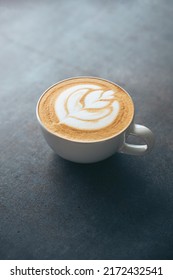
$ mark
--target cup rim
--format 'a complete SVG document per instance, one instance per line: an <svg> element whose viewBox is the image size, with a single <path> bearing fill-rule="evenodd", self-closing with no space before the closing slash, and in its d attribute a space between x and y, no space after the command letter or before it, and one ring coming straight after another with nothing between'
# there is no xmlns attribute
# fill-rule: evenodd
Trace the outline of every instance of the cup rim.
<svg viewBox="0 0 173 280"><path fill-rule="evenodd" d="M42 128L48 132L49 133L63 140L69 141L71 142L85 144L102 142L113 139L114 138L118 136L127 130L132 123L133 123L135 112L134 102L133 102L132 98L128 92L118 84L103 78L92 76L74 76L76 77L72 77L61 80L59 82L55 83L49 87L42 93L37 102L36 109L36 113L37 119ZM128 95L131 100L133 107L133 114L130 120L126 126L115 135L105 138L97 140L92 140L86 141L69 139L65 137L63 137L55 133L46 127L41 120L38 112L39 104L42 98L47 92L48 91L55 86L63 82L69 81L75 79L96 79L100 80L105 81L114 85L115 85L121 89Z"/></svg>

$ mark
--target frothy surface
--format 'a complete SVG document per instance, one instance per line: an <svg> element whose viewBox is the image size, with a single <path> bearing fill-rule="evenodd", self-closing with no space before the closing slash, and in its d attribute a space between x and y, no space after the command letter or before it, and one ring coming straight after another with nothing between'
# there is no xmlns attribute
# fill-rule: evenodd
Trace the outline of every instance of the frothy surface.
<svg viewBox="0 0 173 280"><path fill-rule="evenodd" d="M61 93L57 98L55 102L55 112L57 116L61 123L76 129L85 130L93 130L100 129L106 127L113 122L117 116L119 111L119 102L116 101L115 91L111 90L104 91L101 87L91 84L79 84L63 91Z"/></svg>
<svg viewBox="0 0 173 280"><path fill-rule="evenodd" d="M45 127L54 133L64 138L79 141L94 141L108 138L119 133L129 125L133 117L134 109L132 101L129 95L124 90L112 83L98 78L74 78L59 83L47 90L40 100L38 110L40 118Z"/></svg>

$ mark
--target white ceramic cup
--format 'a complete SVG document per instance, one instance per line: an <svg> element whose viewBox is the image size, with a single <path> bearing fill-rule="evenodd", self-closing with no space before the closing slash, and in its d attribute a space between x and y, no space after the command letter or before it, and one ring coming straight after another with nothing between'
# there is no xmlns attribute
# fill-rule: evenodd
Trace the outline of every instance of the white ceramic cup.
<svg viewBox="0 0 173 280"><path fill-rule="evenodd" d="M61 137L47 129L40 119L38 112L38 107L40 100L45 93L52 87L57 84L54 84L44 92L38 101L36 109L36 113L39 124L45 139L54 152L63 158L74 162L83 163L91 163L100 161L105 159L111 156L116 152L121 153L132 155L143 155L147 153L152 149L154 142L154 138L153 134L150 129L142 125L136 124L134 122L134 115L132 121L128 127L117 135L105 140L98 140L90 142L79 141L69 140ZM145 144L143 145L129 144L127 140L129 135L132 135L140 138ZM123 88L114 83L116 85L122 89ZM127 92L123 89L127 94ZM58 84L61 82L56 83Z"/></svg>

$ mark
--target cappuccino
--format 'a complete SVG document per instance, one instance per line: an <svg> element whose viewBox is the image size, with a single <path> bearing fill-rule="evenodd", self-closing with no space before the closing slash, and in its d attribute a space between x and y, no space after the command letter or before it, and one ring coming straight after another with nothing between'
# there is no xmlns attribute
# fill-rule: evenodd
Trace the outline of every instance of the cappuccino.
<svg viewBox="0 0 173 280"><path fill-rule="evenodd" d="M121 133L131 124L134 114L134 106L131 97L121 88L117 85L113 83L99 78L81 77L77 78L73 78L57 83L47 90L42 96L38 104L38 114L43 126L52 133L61 137L72 141L87 142L105 140Z"/></svg>

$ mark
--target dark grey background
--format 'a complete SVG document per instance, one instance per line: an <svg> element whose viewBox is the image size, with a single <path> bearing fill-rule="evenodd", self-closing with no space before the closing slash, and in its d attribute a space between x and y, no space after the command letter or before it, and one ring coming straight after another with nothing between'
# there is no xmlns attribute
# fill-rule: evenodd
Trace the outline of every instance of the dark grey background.
<svg viewBox="0 0 173 280"><path fill-rule="evenodd" d="M173 259L173 181L172 166L173 136L171 123L173 115L172 97L173 89L173 1L151 0L122 0L56 1L36 0L24 1L0 0L0 105L1 125L0 148L1 172L0 203L0 259ZM105 161L90 165L80 165L63 160L52 152L45 142L38 127L35 114L35 108L38 98L47 87L60 80L76 75L92 75L111 80L121 85L132 95L136 108L136 122L149 126L157 138L154 150L148 155L141 157L117 154Z"/></svg>

